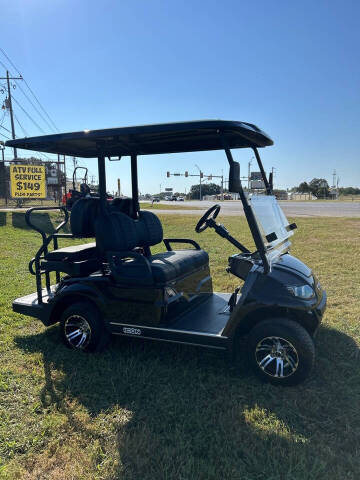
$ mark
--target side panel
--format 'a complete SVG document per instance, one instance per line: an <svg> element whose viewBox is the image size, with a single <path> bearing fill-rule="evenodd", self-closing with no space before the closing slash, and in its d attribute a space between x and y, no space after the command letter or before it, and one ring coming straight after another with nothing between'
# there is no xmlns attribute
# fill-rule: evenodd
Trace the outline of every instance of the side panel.
<svg viewBox="0 0 360 480"><path fill-rule="evenodd" d="M204 332L186 331L182 331L173 329L157 327L150 327L146 326L125 324L118 322L113 322L111 326L113 334L160 341L175 343L181 343L196 346L225 350L228 348L228 339L222 336L218 335L205 334Z"/></svg>
<svg viewBox="0 0 360 480"><path fill-rule="evenodd" d="M108 285L104 290L103 294L106 298L106 310L105 314L107 322L118 321L125 323L147 325L158 325L162 320L164 308L164 288L149 288L136 287L132 288L113 285Z"/></svg>

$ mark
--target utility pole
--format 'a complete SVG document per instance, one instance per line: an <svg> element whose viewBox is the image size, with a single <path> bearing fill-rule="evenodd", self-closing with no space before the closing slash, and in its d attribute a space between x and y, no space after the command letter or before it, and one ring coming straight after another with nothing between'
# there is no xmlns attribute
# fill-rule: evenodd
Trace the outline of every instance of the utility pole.
<svg viewBox="0 0 360 480"><path fill-rule="evenodd" d="M64 154L63 158L64 166L65 183L65 197L67 193L67 177L66 162L66 158Z"/></svg>
<svg viewBox="0 0 360 480"><path fill-rule="evenodd" d="M12 139L15 139L15 131L13 115L12 100L11 95L10 84L10 80L23 80L22 76L18 77L11 77L9 76L9 72L7 69L6 73L6 77L0 77L0 80L7 80L7 85L8 95L6 107L9 108L10 113L11 127L12 135ZM14 159L17 159L17 150L18 149L14 148Z"/></svg>

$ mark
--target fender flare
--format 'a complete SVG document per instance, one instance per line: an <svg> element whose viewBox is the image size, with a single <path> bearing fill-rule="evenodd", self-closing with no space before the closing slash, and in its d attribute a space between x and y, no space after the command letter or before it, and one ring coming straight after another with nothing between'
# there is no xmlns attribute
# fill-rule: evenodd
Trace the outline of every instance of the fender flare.
<svg viewBox="0 0 360 480"><path fill-rule="evenodd" d="M62 311L68 306L77 301L86 300L87 303L92 303L99 311L103 319L105 319L104 312L105 314L105 301L96 289L86 285L73 284L65 287L59 293L55 295L54 300L51 304L51 308L49 308L46 324L44 321L46 326L52 325L58 322Z"/></svg>

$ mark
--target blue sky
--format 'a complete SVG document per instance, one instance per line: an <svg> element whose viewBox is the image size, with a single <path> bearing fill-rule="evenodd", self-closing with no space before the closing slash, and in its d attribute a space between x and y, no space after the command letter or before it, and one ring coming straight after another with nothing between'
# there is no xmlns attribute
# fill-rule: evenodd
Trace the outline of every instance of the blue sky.
<svg viewBox="0 0 360 480"><path fill-rule="evenodd" d="M314 177L325 177L330 183L335 168L343 186L360 186L359 150L360 136L360 88L359 37L360 5L359 1L264 1L250 2L230 0L117 0L89 1L65 0L14 0L1 3L1 45L24 76L61 131L66 131L206 118L216 118L254 122L274 139L275 145L261 151L266 170L275 167L275 186L289 187ZM222 152L169 156L147 157L140 159L139 182L141 192L156 192L167 186L178 190L189 189L192 182L183 178L166 179L166 170L196 173L195 162L206 173L227 174L227 163ZM115 190L116 178L120 177L124 193L131 193L126 159L109 166L108 189ZM18 89L13 92L21 103L46 132L50 131ZM39 135L39 131L15 105L15 112L28 135ZM251 155L250 151L237 151L244 174ZM80 162L87 165L96 174L96 161ZM24 136L17 124L17 135Z"/></svg>

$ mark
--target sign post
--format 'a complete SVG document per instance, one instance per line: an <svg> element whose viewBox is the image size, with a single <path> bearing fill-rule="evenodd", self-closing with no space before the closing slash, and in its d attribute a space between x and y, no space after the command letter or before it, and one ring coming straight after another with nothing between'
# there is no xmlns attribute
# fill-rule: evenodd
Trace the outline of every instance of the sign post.
<svg viewBox="0 0 360 480"><path fill-rule="evenodd" d="M11 197L18 199L46 199L46 167L43 165L28 165L10 164Z"/></svg>

